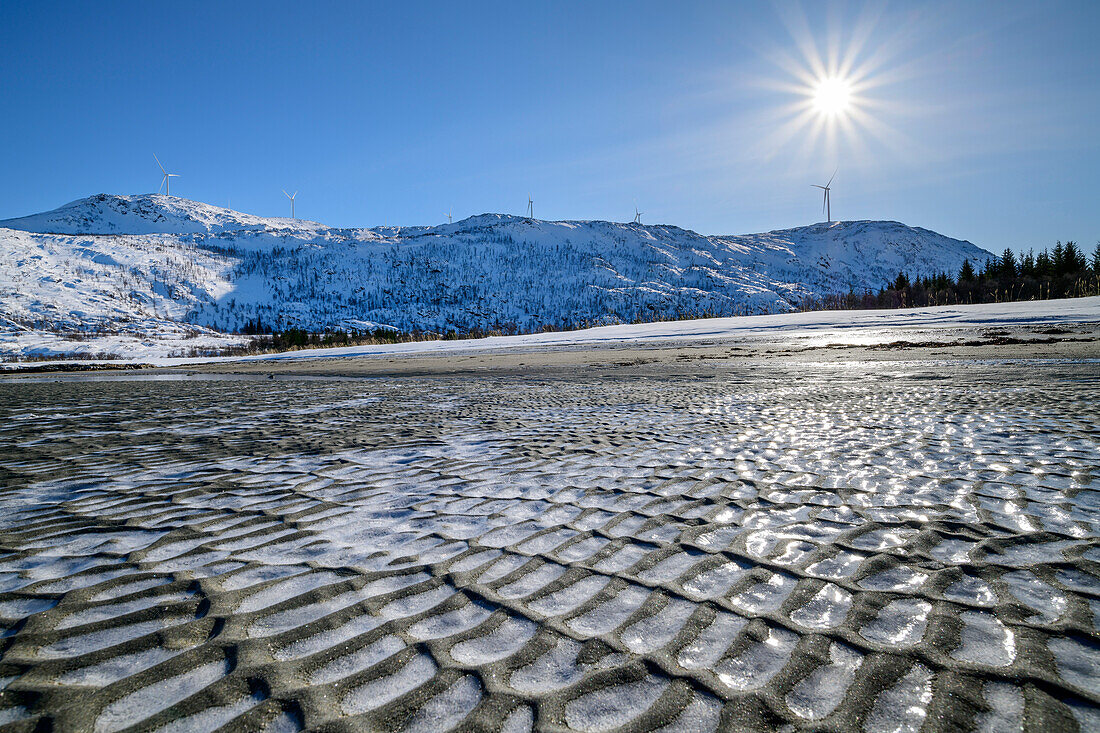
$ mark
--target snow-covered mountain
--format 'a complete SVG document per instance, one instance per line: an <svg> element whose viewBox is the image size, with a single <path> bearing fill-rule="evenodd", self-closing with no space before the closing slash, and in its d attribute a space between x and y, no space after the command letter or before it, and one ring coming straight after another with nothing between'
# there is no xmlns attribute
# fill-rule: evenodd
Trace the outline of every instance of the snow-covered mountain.
<svg viewBox="0 0 1100 733"><path fill-rule="evenodd" d="M0 221L0 226L39 233L76 234L82 235L223 233L250 230L262 231L274 227L285 227L293 225L295 229L314 231L324 229L322 225L304 220L258 217L182 198L151 194L130 196L100 194L72 202L49 212Z"/></svg>
<svg viewBox="0 0 1100 733"><path fill-rule="evenodd" d="M404 331L535 330L540 328L655 320L679 317L789 311L807 296L878 288L904 271L909 275L958 270L965 258L976 262L992 255L972 244L894 222L838 222L752 235L705 236L673 226L587 221L549 222L488 213L443 226L341 230L302 220L257 217L180 198L157 195L121 196L100 194L38 215L0 221L0 315L10 328L155 332L187 326L233 332L254 318L276 327L363 328L382 323Z"/></svg>

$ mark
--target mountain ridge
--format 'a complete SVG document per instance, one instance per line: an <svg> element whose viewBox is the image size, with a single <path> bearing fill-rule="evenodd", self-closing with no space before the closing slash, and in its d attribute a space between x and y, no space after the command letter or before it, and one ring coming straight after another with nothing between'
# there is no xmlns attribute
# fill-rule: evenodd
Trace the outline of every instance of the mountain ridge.
<svg viewBox="0 0 1100 733"><path fill-rule="evenodd" d="M152 334L185 328L232 332L259 321L279 329L295 327L311 330L392 327L402 331L524 331L680 318L790 311L807 299L850 290L877 289L903 271L912 275L957 271L965 258L974 261L993 256L970 243L893 221L830 222L755 234L706 236L674 225L622 223L597 220L549 221L489 213L435 226L334 228L308 220L259 217L206 204L157 194L132 196L98 194L43 213L0 221L0 313L6 322L29 328L62 331L122 331Z"/></svg>
<svg viewBox="0 0 1100 733"><path fill-rule="evenodd" d="M180 212L177 222L189 220L205 228L206 233L227 233L257 229L263 226L280 229L348 231L402 231L408 233L465 226L525 222L576 225L607 224L629 227L670 229L713 238L730 238L782 234L814 228L829 228L839 224L887 224L941 236L932 230L911 226L895 220L855 220L818 223L763 232L707 235L672 224L645 224L598 219L575 219L553 220L531 219L525 216L491 212L472 215L449 224L427 225L356 227L331 227L315 221L299 218L257 216L203 202L160 194L113 194L101 193L72 201L47 212L0 220L0 228L15 229L35 233L79 235L172 234L201 233L197 229L189 230L178 223L171 227L151 227L147 224L172 221L163 214ZM146 226L123 230L118 227L117 221L104 216L104 212L110 210L126 215L128 220L145 222ZM212 223L217 217L238 222L236 228ZM101 226L77 228L76 224L98 222ZM146 217L155 208L162 209L153 220ZM48 222L57 222L60 226L50 226ZM969 244L968 240L954 240Z"/></svg>

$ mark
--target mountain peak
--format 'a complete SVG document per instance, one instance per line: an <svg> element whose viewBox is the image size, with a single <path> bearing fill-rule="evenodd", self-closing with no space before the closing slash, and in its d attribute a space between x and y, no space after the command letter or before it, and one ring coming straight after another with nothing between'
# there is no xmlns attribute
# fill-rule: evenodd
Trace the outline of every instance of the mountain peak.
<svg viewBox="0 0 1100 733"><path fill-rule="evenodd" d="M162 234L222 233L231 231L279 229L316 229L320 224L299 219L259 217L192 200L160 194L119 195L102 193L71 202L52 211L0 221L0 227L40 233L83 235Z"/></svg>

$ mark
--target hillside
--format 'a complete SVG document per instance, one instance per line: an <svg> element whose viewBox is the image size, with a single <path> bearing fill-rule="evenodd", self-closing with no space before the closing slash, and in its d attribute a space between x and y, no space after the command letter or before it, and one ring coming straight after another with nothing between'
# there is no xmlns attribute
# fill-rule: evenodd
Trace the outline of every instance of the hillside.
<svg viewBox="0 0 1100 733"><path fill-rule="evenodd" d="M490 213L434 227L337 229L302 220L257 217L175 197L97 195L42 214L0 221L0 314L10 330L128 332L153 336L168 331L236 331L255 318L277 328L366 328L381 324L405 331L532 330L688 317L790 311L806 296L878 288L902 271L913 274L958 270L964 259L981 260L991 255L969 243L894 222L836 222L760 234L709 237L673 226L587 221L548 222Z"/></svg>

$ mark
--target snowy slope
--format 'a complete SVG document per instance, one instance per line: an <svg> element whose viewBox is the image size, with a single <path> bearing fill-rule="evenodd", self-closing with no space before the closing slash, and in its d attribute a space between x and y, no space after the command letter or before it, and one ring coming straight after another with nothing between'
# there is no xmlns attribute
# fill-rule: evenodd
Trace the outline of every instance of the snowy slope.
<svg viewBox="0 0 1100 733"><path fill-rule="evenodd" d="M130 195L99 194L72 202L52 211L1 221L0 226L32 232L66 234L171 234L228 232L246 230L262 230L292 226L299 231L324 229L323 225L302 220L258 217L190 200L158 194Z"/></svg>
<svg viewBox="0 0 1100 733"><path fill-rule="evenodd" d="M622 345L768 342L802 346L882 344L932 334L930 340L958 338L957 333L992 327L1093 323L1100 323L1100 296L1081 298L883 310L834 310L607 326L571 331L456 340L440 340L317 349L231 358L225 360L256 361L403 355L433 355L482 352L530 351Z"/></svg>
<svg viewBox="0 0 1100 733"><path fill-rule="evenodd" d="M895 278L900 271L922 275L942 271L955 275L965 258L975 264L993 255L967 242L949 238L928 230L890 221L853 221L820 224L760 234L713 238L741 253L740 261L747 266L764 271L777 280L799 282L817 294L842 293L851 290L859 292L868 287L876 289Z"/></svg>
<svg viewBox="0 0 1100 733"><path fill-rule="evenodd" d="M471 330L535 331L546 325L570 327L681 318L789 311L806 296L878 288L904 270L909 275L958 270L964 259L981 260L991 255L969 243L894 222L838 222L754 235L708 237L672 226L586 221L551 222L488 214L434 227L335 229L300 220L257 217L175 197L96 195L43 214L0 222L0 316L8 323L36 329L129 331L154 334L183 325L233 332L255 317L275 327L359 328L382 323L404 330Z"/></svg>

